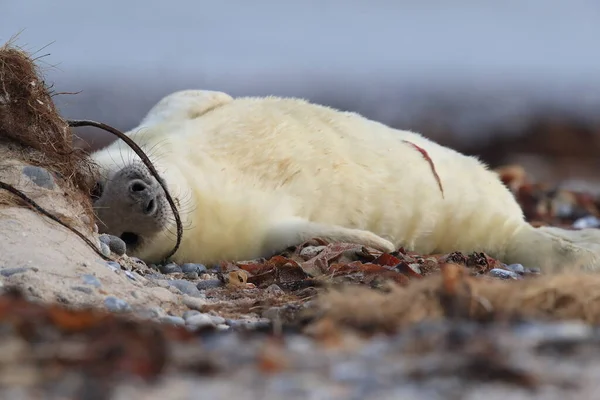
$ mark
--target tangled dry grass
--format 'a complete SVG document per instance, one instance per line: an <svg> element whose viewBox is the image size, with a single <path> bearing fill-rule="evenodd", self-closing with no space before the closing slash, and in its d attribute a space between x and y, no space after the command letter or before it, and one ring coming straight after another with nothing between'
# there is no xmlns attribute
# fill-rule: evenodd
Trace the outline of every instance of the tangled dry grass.
<svg viewBox="0 0 600 400"><path fill-rule="evenodd" d="M84 151L73 147L73 135L66 121L59 115L53 102L50 90L29 54L9 42L0 48L0 142L3 148L3 159L12 158L18 159L28 164L42 167L52 173L61 188L76 200L82 204L91 222L93 217L89 194L92 186L95 170Z"/></svg>

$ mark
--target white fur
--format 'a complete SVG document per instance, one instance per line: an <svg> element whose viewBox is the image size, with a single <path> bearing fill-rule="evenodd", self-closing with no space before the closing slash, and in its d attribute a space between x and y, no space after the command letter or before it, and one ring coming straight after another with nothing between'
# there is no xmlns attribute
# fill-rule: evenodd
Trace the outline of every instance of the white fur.
<svg viewBox="0 0 600 400"><path fill-rule="evenodd" d="M416 133L391 128L353 113L343 112L297 99L271 97L234 99L218 92L186 91L172 94L161 101L129 135L146 148L173 193L182 203L182 214L186 227L181 248L174 257L174 261L213 262L225 259L247 259L265 255L314 236L372 245L388 251L401 246L424 254L481 251L506 261L556 269L567 263L587 268L597 267L598 232L587 233L585 239L568 234L563 238L554 230L535 229L525 222L520 208L513 196L493 172L476 159L437 144ZM109 174L137 157L120 141L94 154L95 159ZM160 259L174 244L173 226L137 255L150 261ZM433 163L443 186L442 193L426 158L414 145L426 151Z"/></svg>

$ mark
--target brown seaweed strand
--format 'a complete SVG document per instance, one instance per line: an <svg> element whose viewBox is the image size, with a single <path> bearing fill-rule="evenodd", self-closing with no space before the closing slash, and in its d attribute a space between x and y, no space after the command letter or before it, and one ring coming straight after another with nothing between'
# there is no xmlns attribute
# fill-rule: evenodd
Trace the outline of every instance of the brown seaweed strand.
<svg viewBox="0 0 600 400"><path fill-rule="evenodd" d="M177 231L177 240L175 245L171 252L165 257L164 261L167 261L178 249L182 240L183 228L180 216L176 206L167 188L165 183L146 154L144 152L133 140L120 131L106 124L97 122L90 120L67 120L68 126L73 127L92 126L109 132L121 139L137 154L145 165L160 184L164 191L176 221Z"/></svg>

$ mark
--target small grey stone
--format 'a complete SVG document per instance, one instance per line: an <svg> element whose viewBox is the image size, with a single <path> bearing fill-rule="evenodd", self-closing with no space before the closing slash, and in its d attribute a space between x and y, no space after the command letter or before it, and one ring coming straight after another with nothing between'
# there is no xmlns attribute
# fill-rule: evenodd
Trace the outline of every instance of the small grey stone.
<svg viewBox="0 0 600 400"><path fill-rule="evenodd" d="M182 272L186 273L191 272L195 272L199 274L207 271L207 267L202 264L188 263L186 263L181 266Z"/></svg>
<svg viewBox="0 0 600 400"><path fill-rule="evenodd" d="M518 279L520 278L518 274L512 271L496 268L494 268L487 273L490 275L498 278L505 279Z"/></svg>
<svg viewBox="0 0 600 400"><path fill-rule="evenodd" d="M125 273L126 276L130 279L135 281L137 280L133 273L129 271L126 270Z"/></svg>
<svg viewBox="0 0 600 400"><path fill-rule="evenodd" d="M87 215L80 215L79 218L81 222L85 225L90 225L92 221L91 220Z"/></svg>
<svg viewBox="0 0 600 400"><path fill-rule="evenodd" d="M109 245L110 248L113 253L119 256L123 256L126 252L126 245L124 241L118 237L115 236L111 236L111 241Z"/></svg>
<svg viewBox="0 0 600 400"><path fill-rule="evenodd" d="M185 325L185 322L183 318L175 316L164 316L159 319L160 322L173 325Z"/></svg>
<svg viewBox="0 0 600 400"><path fill-rule="evenodd" d="M224 331L230 329L231 329L231 327L225 324L220 324L216 326L216 329L220 331Z"/></svg>
<svg viewBox="0 0 600 400"><path fill-rule="evenodd" d="M170 263L168 264L159 266L159 271L164 274L179 273L183 272L180 266L174 263Z"/></svg>
<svg viewBox="0 0 600 400"><path fill-rule="evenodd" d="M182 301L184 305L193 310L195 310L202 311L204 307L208 304L207 300L201 297L193 297L188 295L184 295Z"/></svg>
<svg viewBox="0 0 600 400"><path fill-rule="evenodd" d="M117 272L121 270L121 268L120 264L114 261L106 261L105 263L109 268L115 272Z"/></svg>
<svg viewBox="0 0 600 400"><path fill-rule="evenodd" d="M102 242L101 241L100 246L101 252L104 256L109 257L111 253L109 246L106 243Z"/></svg>
<svg viewBox="0 0 600 400"><path fill-rule="evenodd" d="M37 185L44 188L49 189L54 189L55 185L54 179L52 175L45 169L40 167L34 166L25 166L22 171L29 179Z"/></svg>
<svg viewBox="0 0 600 400"><path fill-rule="evenodd" d="M82 292L88 294L92 294L93 292L93 290L91 288L82 286L71 286L72 291L73 290Z"/></svg>
<svg viewBox="0 0 600 400"><path fill-rule="evenodd" d="M192 326L196 328L202 328L210 326L214 326L218 325L214 323L210 315L201 313L194 315L189 318L186 320L186 324Z"/></svg>
<svg viewBox="0 0 600 400"><path fill-rule="evenodd" d="M156 273L150 273L145 275L146 278L153 281L157 283L162 282L164 283L160 284L164 287L167 287L168 285L166 282L166 276L162 274Z"/></svg>
<svg viewBox="0 0 600 400"><path fill-rule="evenodd" d="M126 245L124 241L118 237L113 235L107 234L102 234L99 238L101 243L105 244L109 248L111 252L119 256L125 255L126 251Z"/></svg>
<svg viewBox="0 0 600 400"><path fill-rule="evenodd" d="M144 310L139 310L135 312L135 316L138 318L145 320L157 319L159 316L157 313L152 310L146 309L142 309Z"/></svg>
<svg viewBox="0 0 600 400"><path fill-rule="evenodd" d="M525 269L522 264L509 264L511 265L507 265L506 268L513 272L520 274L524 274L525 273Z"/></svg>
<svg viewBox="0 0 600 400"><path fill-rule="evenodd" d="M7 268L0 270L0 274L3 276L8 277L17 274L23 273L29 270L31 268L23 267L17 267L15 268Z"/></svg>
<svg viewBox="0 0 600 400"><path fill-rule="evenodd" d="M99 241L107 245L110 243L110 235L106 234L102 234L100 235L99 236Z"/></svg>
<svg viewBox="0 0 600 400"><path fill-rule="evenodd" d="M225 324L225 318L215 315L209 315L213 323L213 324L217 325L221 324Z"/></svg>
<svg viewBox="0 0 600 400"><path fill-rule="evenodd" d="M119 299L113 296L109 296L105 298L104 303L105 307L109 310L113 312L126 312L131 310L131 308L129 304L125 301L121 299Z"/></svg>
<svg viewBox="0 0 600 400"><path fill-rule="evenodd" d="M200 312L196 310L187 310L183 313L182 317L186 320L195 315L201 314L200 313Z"/></svg>
<svg viewBox="0 0 600 400"><path fill-rule="evenodd" d="M101 286L101 282L93 275L89 274L83 274L81 277L84 283L95 287L99 287Z"/></svg>
<svg viewBox="0 0 600 400"><path fill-rule="evenodd" d="M600 219L594 216L587 216L578 219L574 222L573 222L572 226L577 229L594 228L600 228Z"/></svg>
<svg viewBox="0 0 600 400"><path fill-rule="evenodd" d="M186 274L185 272L184 278L188 280L195 280L199 277L197 272L187 272Z"/></svg>
<svg viewBox="0 0 600 400"><path fill-rule="evenodd" d="M313 258L323 251L326 247L327 246L307 246L302 249L301 250L299 254L303 259L307 260Z"/></svg>
<svg viewBox="0 0 600 400"><path fill-rule="evenodd" d="M191 296L198 297L203 297L204 295L198 289L195 284L189 281L185 280L177 279L179 280L168 280L167 282L172 286L178 289L183 293Z"/></svg>
<svg viewBox="0 0 600 400"><path fill-rule="evenodd" d="M285 292L276 284L272 284L266 288L265 291L267 293L277 296L281 296L285 294Z"/></svg>
<svg viewBox="0 0 600 400"><path fill-rule="evenodd" d="M213 288L221 287L223 284L223 282L217 279L208 279L210 280L205 280L198 282L196 286L198 290L203 290Z"/></svg>
<svg viewBox="0 0 600 400"><path fill-rule="evenodd" d="M227 325L228 325L232 328L236 329L251 330L265 328L269 327L271 324L270 320L265 318L255 320L253 319L242 319L232 320L230 319L226 320Z"/></svg>

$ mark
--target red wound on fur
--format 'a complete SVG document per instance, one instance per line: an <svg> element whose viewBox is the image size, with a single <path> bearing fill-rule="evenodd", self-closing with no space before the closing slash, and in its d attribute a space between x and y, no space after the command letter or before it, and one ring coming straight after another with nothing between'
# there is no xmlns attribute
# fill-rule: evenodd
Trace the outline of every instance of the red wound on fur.
<svg viewBox="0 0 600 400"><path fill-rule="evenodd" d="M442 195L443 198L444 196L444 191L442 186L441 181L433 163L432 159L431 159L426 150L415 144L409 141L405 140L402 141L404 142L411 145L412 146L421 153L424 158L430 165L432 171L437 182Z"/></svg>

